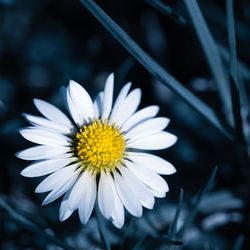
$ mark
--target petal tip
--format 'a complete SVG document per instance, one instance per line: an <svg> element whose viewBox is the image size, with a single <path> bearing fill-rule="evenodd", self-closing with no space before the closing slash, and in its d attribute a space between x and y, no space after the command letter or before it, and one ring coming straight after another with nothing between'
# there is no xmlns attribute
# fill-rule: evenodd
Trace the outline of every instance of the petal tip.
<svg viewBox="0 0 250 250"><path fill-rule="evenodd" d="M20 174L21 175L25 177L28 177L26 172L25 169L21 171Z"/></svg>
<svg viewBox="0 0 250 250"><path fill-rule="evenodd" d="M88 218L83 218L79 216L80 220L82 224L86 224L88 222Z"/></svg>
<svg viewBox="0 0 250 250"><path fill-rule="evenodd" d="M22 151L19 151L14 153L15 157L20 158L18 159L22 159L21 154Z"/></svg>
<svg viewBox="0 0 250 250"><path fill-rule="evenodd" d="M18 134L19 132L24 138L25 130L27 129L23 128L18 128L20 129L17 129Z"/></svg>
<svg viewBox="0 0 250 250"><path fill-rule="evenodd" d="M34 192L37 193L43 193L42 189L41 191L39 186L40 185L38 185L35 190ZM46 199L42 202L44 203L46 200ZM42 203L42 205L43 205L43 204Z"/></svg>
<svg viewBox="0 0 250 250"><path fill-rule="evenodd" d="M36 107L38 103L39 104L42 100L37 98L33 98L33 101L35 105Z"/></svg>
<svg viewBox="0 0 250 250"><path fill-rule="evenodd" d="M83 89L85 92L85 90L82 85L73 80L69 80L69 82L68 89L70 94L74 93L74 91L77 92L81 89Z"/></svg>
<svg viewBox="0 0 250 250"><path fill-rule="evenodd" d="M112 223L116 228L121 229L124 224L124 222L118 222L113 220Z"/></svg>
<svg viewBox="0 0 250 250"><path fill-rule="evenodd" d="M79 85L76 81L69 79L69 85Z"/></svg>
<svg viewBox="0 0 250 250"><path fill-rule="evenodd" d="M114 72L113 72L109 74L106 80L106 84L104 84L110 86L108 87L113 86L114 82Z"/></svg>
<svg viewBox="0 0 250 250"><path fill-rule="evenodd" d="M114 77L114 72L113 72L109 74L108 77L108 79L109 77L112 81Z"/></svg>
<svg viewBox="0 0 250 250"><path fill-rule="evenodd" d="M154 207L154 203L151 205L146 207L149 209L152 210Z"/></svg>
<svg viewBox="0 0 250 250"><path fill-rule="evenodd" d="M44 206L48 204L50 202L45 199L42 203L42 206Z"/></svg>
<svg viewBox="0 0 250 250"><path fill-rule="evenodd" d="M173 138L173 145L177 142L178 138L176 135L172 134Z"/></svg>
<svg viewBox="0 0 250 250"><path fill-rule="evenodd" d="M44 104L45 101L42 100L37 98L33 98L33 102L36 108L39 110L39 107Z"/></svg>
<svg viewBox="0 0 250 250"><path fill-rule="evenodd" d="M175 167L174 167L170 170L173 170L169 173L171 174L175 174L177 171Z"/></svg>
<svg viewBox="0 0 250 250"><path fill-rule="evenodd" d="M66 220L70 217L73 212L74 211L67 210L66 212L62 213L59 214L59 218L60 222L62 222Z"/></svg>
<svg viewBox="0 0 250 250"><path fill-rule="evenodd" d="M26 119L28 118L26 117L30 115L26 113L22 113L22 116Z"/></svg>

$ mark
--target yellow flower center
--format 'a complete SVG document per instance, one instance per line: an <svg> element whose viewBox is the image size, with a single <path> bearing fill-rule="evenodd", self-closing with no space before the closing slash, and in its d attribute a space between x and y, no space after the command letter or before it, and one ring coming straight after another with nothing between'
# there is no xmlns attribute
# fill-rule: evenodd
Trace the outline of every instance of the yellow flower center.
<svg viewBox="0 0 250 250"><path fill-rule="evenodd" d="M115 127L114 124L109 125L107 119L103 124L99 118L89 125L84 125L83 129L79 130L76 135L76 153L83 163L87 170L94 174L99 173L103 170L109 172L114 170L121 163L124 156L125 140L118 126Z"/></svg>

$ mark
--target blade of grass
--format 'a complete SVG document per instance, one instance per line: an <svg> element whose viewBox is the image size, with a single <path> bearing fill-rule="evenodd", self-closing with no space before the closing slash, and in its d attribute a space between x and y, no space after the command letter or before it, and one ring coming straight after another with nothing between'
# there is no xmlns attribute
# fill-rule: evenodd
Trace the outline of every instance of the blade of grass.
<svg viewBox="0 0 250 250"><path fill-rule="evenodd" d="M249 111L249 104L247 90L246 85L250 79L250 68L248 68L237 56L237 62L238 76L240 76L238 83L239 83L239 92L241 108L243 113L240 114L242 114L242 118L244 121L244 118L243 114L245 114L245 120ZM230 63L230 54L226 48L224 46L220 45L219 47L220 53L224 61L227 65Z"/></svg>
<svg viewBox="0 0 250 250"><path fill-rule="evenodd" d="M169 236L171 239L175 239L176 238L177 226L178 221L180 213L182 208L183 202L183 197L184 193L182 188L180 191L179 200L175 215L174 219L169 228L169 233L168 231ZM175 248L174 246L170 246L170 250L174 250Z"/></svg>
<svg viewBox="0 0 250 250"><path fill-rule="evenodd" d="M145 0L145 2L146 2L163 13L164 14L169 17L177 23L181 25L186 25L188 22L188 20L184 18L184 17L180 15L176 12L170 6L166 5L159 0Z"/></svg>
<svg viewBox="0 0 250 250"><path fill-rule="evenodd" d="M217 166L216 166L211 175L207 183L202 189L198 191L197 195L195 197L194 203L191 209L191 211L187 219L182 227L179 232L178 235L182 236L185 232L192 224L197 214L200 202L201 202L206 195L210 192L213 187L215 182L215 178L218 168Z"/></svg>
<svg viewBox="0 0 250 250"><path fill-rule="evenodd" d="M205 54L206 58L212 74L218 89L219 94L221 98L224 108L225 114L231 113L230 89L228 84L226 75L219 52L218 51L217 46L210 32L199 7L196 0L184 0L187 9L198 37L201 45Z"/></svg>
<svg viewBox="0 0 250 250"><path fill-rule="evenodd" d="M213 24L214 28L214 30L217 34L218 31L221 35L222 30L226 30L226 13L224 9L219 6L218 1L199 1L200 5L202 6L204 18L205 16L207 21L209 19L209 23ZM249 35L250 35L250 31L249 27L246 22L244 22L241 17L239 20L235 19L235 23L237 27L236 34L240 43L243 45L246 44L246 40ZM243 10L245 6L244 6L243 2L236 0L238 1L234 1L239 5L237 6ZM243 48L241 52L245 53L248 51ZM224 1L220 3L224 3L227 1Z"/></svg>
<svg viewBox="0 0 250 250"><path fill-rule="evenodd" d="M145 0L145 2L146 2L161 12L165 15L169 17L177 23L177 24L184 25L189 29L191 24L186 18L182 16L178 13L172 8L159 0ZM239 57L238 60L238 69L240 74L244 79L249 80L250 78L250 70L247 66L246 64L239 60ZM219 50L219 52L224 61L229 62L229 53L227 49L222 45L215 41Z"/></svg>
<svg viewBox="0 0 250 250"><path fill-rule="evenodd" d="M237 139L239 143L239 144L244 145L244 138L242 126L242 121L240 105L239 86L238 78L237 61L236 43L235 34L234 18L233 7L233 0L226 0L227 25L228 41L229 45L230 59L230 80L231 92L231 96L233 111L234 120L236 132Z"/></svg>
<svg viewBox="0 0 250 250"><path fill-rule="evenodd" d="M131 250L134 250L138 249L143 242L146 238L147 237L147 233L145 232L144 232L138 241Z"/></svg>
<svg viewBox="0 0 250 250"><path fill-rule="evenodd" d="M169 228L169 232L168 233L171 239L175 239L176 234L177 230L177 225L179 216L182 208L183 202L183 197L184 193L182 188L180 191L179 200L175 215L174 219L172 223Z"/></svg>
<svg viewBox="0 0 250 250"><path fill-rule="evenodd" d="M45 232L41 229L35 224L22 215L17 212L11 207L8 204L1 196L0 198L0 207L1 207L8 212L11 217L12 218L17 222L22 225L26 229L38 234L42 235L44 237L49 241L65 249L72 250L74 250L75 249L71 247L65 243L53 236Z"/></svg>
<svg viewBox="0 0 250 250"><path fill-rule="evenodd" d="M124 246L124 244L129 238L133 234L133 230L135 226L135 218L132 217L126 230L123 234L123 236L121 240L120 241L120 246L119 250L123 250Z"/></svg>
<svg viewBox="0 0 250 250"><path fill-rule="evenodd" d="M213 110L190 91L186 88L164 69L143 50L137 44L129 35L108 16L94 1L90 0L80 0L80 1L98 21L99 21L124 48L155 77L164 84L189 105L200 114L204 117L230 140L233 140L233 136L224 127Z"/></svg>
<svg viewBox="0 0 250 250"><path fill-rule="evenodd" d="M243 246L245 236L244 238L244 235L239 235L241 236L238 236L234 244L232 249L235 250L241 250Z"/></svg>
<svg viewBox="0 0 250 250"><path fill-rule="evenodd" d="M104 218L101 213L98 207L98 205L96 205L95 208L96 217L98 225L98 229L100 234L101 239L106 250L110 250L111 249L106 229Z"/></svg>
<svg viewBox="0 0 250 250"><path fill-rule="evenodd" d="M154 232L150 234L148 234L149 237L156 238L162 241L164 241L169 244L174 245L182 245L182 242L181 241L173 240L169 237L162 233L158 232L158 230L156 226L154 224L149 217L146 217L145 220L151 228L152 228Z"/></svg>
<svg viewBox="0 0 250 250"><path fill-rule="evenodd" d="M174 245L179 246L183 244L181 241L173 240L166 236L165 235L161 236L157 236L157 237L150 235L151 237L157 239L155 240L159 240L171 245Z"/></svg>
<svg viewBox="0 0 250 250"><path fill-rule="evenodd" d="M240 75L242 77L246 80L250 80L250 68L243 62L238 58L237 59L238 63L237 67ZM221 55L224 61L228 63L230 59L229 50L228 52L227 48L220 44L220 46L218 43L218 47Z"/></svg>

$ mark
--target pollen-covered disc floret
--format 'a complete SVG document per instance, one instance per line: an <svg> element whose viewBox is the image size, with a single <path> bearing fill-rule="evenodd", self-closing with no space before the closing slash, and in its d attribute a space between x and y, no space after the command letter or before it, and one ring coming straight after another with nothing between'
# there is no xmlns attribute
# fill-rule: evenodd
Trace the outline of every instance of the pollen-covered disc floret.
<svg viewBox="0 0 250 250"><path fill-rule="evenodd" d="M125 143L124 135L120 131L119 127L113 124L109 125L107 118L103 124L99 118L89 125L84 125L83 129L79 130L76 135L76 152L78 156L81 160L83 164L83 166L87 168L87 170L93 173L98 173L103 170L107 172L113 171L116 167L118 167L122 161L124 155Z"/></svg>

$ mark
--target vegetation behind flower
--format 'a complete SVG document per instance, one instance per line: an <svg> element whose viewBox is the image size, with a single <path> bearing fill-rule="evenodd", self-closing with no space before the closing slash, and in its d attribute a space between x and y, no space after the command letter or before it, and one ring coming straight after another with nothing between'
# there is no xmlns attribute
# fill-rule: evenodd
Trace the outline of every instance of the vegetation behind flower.
<svg viewBox="0 0 250 250"><path fill-rule="evenodd" d="M109 32L102 27L78 1L72 2L65 1L61 2L41 1L35 3L28 1L0 1L1 11L0 42L0 66L1 167L0 183L1 231L0 245L4 249L23 249L30 247L37 249L53 249L57 245L65 248L88 249L93 246L117 249L121 246L125 249L156 249L181 243L188 249L202 249L215 247L222 249L247 247L249 240L246 236L249 231L249 100L249 30L248 1L234 2L234 18L230 0L226 4L213 1L193 1L163 1L153 0L98 3L102 8L123 30L121 30L97 8L92 1L82 0L81 2L101 23ZM132 80L135 85L143 89L142 107L152 104L161 105L161 114L173 118L169 130L178 136L179 140L176 147L158 154L174 164L179 172L174 176L169 176L168 180L171 190L166 199L158 200L153 211L146 211L141 219L131 219L120 232L107 223L102 224L101 215L96 212L97 220L93 217L86 226L82 226L75 217L61 224L57 218L59 202L45 207L39 207L43 197L34 196L33 191L38 181L25 181L18 175L26 165L14 158L14 153L27 145L16 132L18 128L26 126L20 116L21 112L34 113L34 108L30 105L33 97L44 99L60 107L62 103L59 97L59 87L72 79L82 83L94 96L102 89L105 78L110 71L115 71L117 78L115 84L118 91L126 80ZM235 50L233 20L236 26L237 56ZM97 230L98 222L101 235Z"/></svg>

